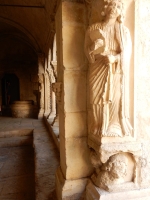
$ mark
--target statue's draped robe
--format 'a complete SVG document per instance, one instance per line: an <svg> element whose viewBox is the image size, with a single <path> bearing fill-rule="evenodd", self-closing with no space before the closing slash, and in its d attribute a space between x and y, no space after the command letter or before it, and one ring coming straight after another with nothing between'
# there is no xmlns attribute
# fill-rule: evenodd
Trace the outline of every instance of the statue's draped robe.
<svg viewBox="0 0 150 200"><path fill-rule="evenodd" d="M91 25L87 31L85 43L85 51L88 59L90 60L88 51L89 47L92 43L90 39L89 34L96 29L100 29L104 32L105 38L105 45L107 49L105 53L103 52L100 54L95 55L95 60L90 64L89 69L89 85L90 99L90 103L92 107L92 113L90 118L93 126L98 122L98 127L96 124L99 134L106 136L116 136L131 135L132 128L129 122L129 86L129 64L131 52L131 44L130 35L128 29L117 22L113 25L109 26L99 23ZM119 55L119 59L113 64L106 65L102 63L103 58L103 54L107 55L112 55L116 56ZM92 129L90 131L92 134Z"/></svg>

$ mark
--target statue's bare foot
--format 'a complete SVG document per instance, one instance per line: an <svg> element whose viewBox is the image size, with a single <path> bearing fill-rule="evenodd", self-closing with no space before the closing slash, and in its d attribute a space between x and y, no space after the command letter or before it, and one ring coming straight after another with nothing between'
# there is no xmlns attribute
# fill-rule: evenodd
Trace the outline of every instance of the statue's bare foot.
<svg viewBox="0 0 150 200"><path fill-rule="evenodd" d="M106 135L106 136L111 137L122 137L123 136L120 124L118 123L113 123L115 124L111 124L108 128Z"/></svg>

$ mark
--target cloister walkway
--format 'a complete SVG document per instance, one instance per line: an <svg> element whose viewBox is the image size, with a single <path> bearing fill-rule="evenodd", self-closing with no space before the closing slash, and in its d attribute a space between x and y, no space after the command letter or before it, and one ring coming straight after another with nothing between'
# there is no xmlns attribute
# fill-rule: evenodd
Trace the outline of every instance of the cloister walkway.
<svg viewBox="0 0 150 200"><path fill-rule="evenodd" d="M55 145L51 136L47 130L42 120L32 119L9 118L5 117L0 117L0 199L7 200L49 200L56 199L54 190L55 188L55 172L59 164L59 153Z"/></svg>

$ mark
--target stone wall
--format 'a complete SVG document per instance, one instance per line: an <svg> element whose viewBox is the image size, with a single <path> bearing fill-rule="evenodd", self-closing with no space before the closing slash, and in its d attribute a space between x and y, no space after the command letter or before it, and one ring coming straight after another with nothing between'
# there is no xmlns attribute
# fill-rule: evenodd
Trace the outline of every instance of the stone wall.
<svg viewBox="0 0 150 200"><path fill-rule="evenodd" d="M135 75L134 73L135 79L135 114L135 130L137 135L138 141L141 141L143 149L142 153L141 162L141 186L144 187L149 187L150 181L149 171L150 169L150 156L149 158L150 150L150 125L149 127L150 119L150 109L149 111L150 103L149 93L150 87L150 58L149 54L150 50L150 35L148 31L147 32L149 25L150 27L150 2L147 0L136 0L135 3Z"/></svg>

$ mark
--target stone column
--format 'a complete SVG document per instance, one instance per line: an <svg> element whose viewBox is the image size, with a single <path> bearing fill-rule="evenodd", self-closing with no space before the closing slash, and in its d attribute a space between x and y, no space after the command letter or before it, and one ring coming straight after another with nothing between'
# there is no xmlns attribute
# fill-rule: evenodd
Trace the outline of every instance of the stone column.
<svg viewBox="0 0 150 200"><path fill-rule="evenodd" d="M44 64L45 58L44 54L38 54L38 70L39 86L39 111L38 118L43 118L44 110Z"/></svg>
<svg viewBox="0 0 150 200"><path fill-rule="evenodd" d="M52 122L53 122L55 117L56 117L56 98L55 94L52 90L52 84L56 82L56 79L54 75L54 72L51 66L49 66L51 67L47 69L47 71L49 75L50 85L50 89L51 103L51 111L48 117L48 119Z"/></svg>
<svg viewBox="0 0 150 200"><path fill-rule="evenodd" d="M84 4L80 3L72 2L61 2L58 10L56 16L56 27L57 49L57 58L58 76L57 81L62 83L62 88L61 101L58 105L59 113L59 122L60 144L60 167L57 171L56 176L56 187L57 197L59 200L64 199L79 199L84 191L87 181L87 177L91 175L93 168L89 160L89 149L87 143L87 108L86 103L87 65L84 53L85 22L85 9Z"/></svg>
<svg viewBox="0 0 150 200"><path fill-rule="evenodd" d="M55 97L56 101L54 102L52 103L55 104L51 106L55 106L56 111L56 115L52 125L55 126L57 126L58 128L59 124L59 117L58 108L58 104L56 103L57 101L56 97L56 93L55 92ZM51 62L52 67L53 65L53 68L54 72L53 70L55 78L57 79L57 62L58 61L54 60L52 61ZM55 59L56 59L54 56L52 57ZM53 90L52 90L53 92L55 91ZM56 83L56 80L55 81Z"/></svg>
<svg viewBox="0 0 150 200"><path fill-rule="evenodd" d="M44 116L48 117L48 116L50 112L50 83L49 76L47 72L45 72L44 75L45 90L45 96L44 100L45 98L44 104L45 102L45 107Z"/></svg>

